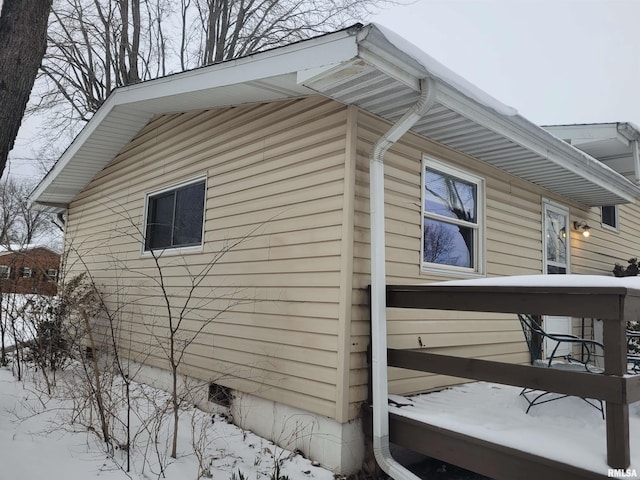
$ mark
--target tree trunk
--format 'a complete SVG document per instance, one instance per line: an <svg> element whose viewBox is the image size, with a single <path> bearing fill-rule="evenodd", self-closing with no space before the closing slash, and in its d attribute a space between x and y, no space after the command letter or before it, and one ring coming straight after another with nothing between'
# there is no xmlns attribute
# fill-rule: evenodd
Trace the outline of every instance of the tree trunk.
<svg viewBox="0 0 640 480"><path fill-rule="evenodd" d="M4 171L9 152L13 147L39 67L46 49L47 22L52 2L51 0L4 0L0 16L0 177Z"/></svg>

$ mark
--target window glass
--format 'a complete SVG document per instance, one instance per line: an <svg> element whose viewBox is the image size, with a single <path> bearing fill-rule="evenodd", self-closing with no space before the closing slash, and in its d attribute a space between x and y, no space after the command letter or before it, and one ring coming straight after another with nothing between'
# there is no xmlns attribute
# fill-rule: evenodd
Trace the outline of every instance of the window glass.
<svg viewBox="0 0 640 480"><path fill-rule="evenodd" d="M473 232L472 228L457 226L436 220L425 218L424 223L424 238L423 261L427 263L432 263L470 268L474 266Z"/></svg>
<svg viewBox="0 0 640 480"><path fill-rule="evenodd" d="M569 263L570 259L569 250L570 245L569 230L569 210L564 206L545 200L543 202L543 216L544 234L543 241L544 267L547 274L564 274L569 273Z"/></svg>
<svg viewBox="0 0 640 480"><path fill-rule="evenodd" d="M5 265L0 265L0 278L2 279L6 279L10 278L10 267Z"/></svg>
<svg viewBox="0 0 640 480"><path fill-rule="evenodd" d="M176 199L174 233L174 243L179 245L196 244L200 243L202 235L203 212L204 198L204 190L203 185L198 184L186 187L176 192Z"/></svg>
<svg viewBox="0 0 640 480"><path fill-rule="evenodd" d="M153 249L171 246L171 237L173 220L174 202L175 192L151 197L149 201L149 207L147 233L148 248Z"/></svg>
<svg viewBox="0 0 640 480"><path fill-rule="evenodd" d="M200 245L202 241L204 203L205 195L205 181L202 180L148 197L146 235L146 241L145 250L172 248Z"/></svg>
<svg viewBox="0 0 640 480"><path fill-rule="evenodd" d="M423 173L423 222L422 255L423 268L430 270L439 270L454 269L480 274L482 269L480 259L482 238L479 220L483 214L480 201L483 181L466 173L436 162L431 163L426 157Z"/></svg>
<svg viewBox="0 0 640 480"><path fill-rule="evenodd" d="M606 225L615 229L619 228L618 227L618 223L617 206L614 205L610 206L601 206L601 214L602 224Z"/></svg>
<svg viewBox="0 0 640 480"><path fill-rule="evenodd" d="M548 209L546 219L547 255L547 262L566 264L567 262L567 234L566 230L567 218L563 213L551 210Z"/></svg>
<svg viewBox="0 0 640 480"><path fill-rule="evenodd" d="M477 185L462 180L435 170L432 170L427 167L425 174L425 210L436 214L468 221L472 222L476 222L477 218Z"/></svg>

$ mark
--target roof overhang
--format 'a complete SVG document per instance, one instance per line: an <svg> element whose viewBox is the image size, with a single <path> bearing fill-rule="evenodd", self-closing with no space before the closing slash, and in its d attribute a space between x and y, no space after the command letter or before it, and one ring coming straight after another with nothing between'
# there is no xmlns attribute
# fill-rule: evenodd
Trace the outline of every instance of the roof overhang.
<svg viewBox="0 0 640 480"><path fill-rule="evenodd" d="M614 123L602 123L542 126L556 136L597 159L603 163L624 176L636 184L640 182L640 151L638 144L640 137L640 129L631 123L625 122L618 122Z"/></svg>
<svg viewBox="0 0 640 480"><path fill-rule="evenodd" d="M392 122L400 118L418 99L421 79L430 77L437 82L436 103L414 127L413 131L550 190L568 199L588 206L627 203L640 196L640 188L612 169L525 119L509 107L495 100L397 36L376 25L358 25L341 31L238 59L138 84L116 89L92 118L31 195L34 206L56 212L62 212L71 201L118 153L154 115L168 113L290 98L318 93L346 104L352 104Z"/></svg>

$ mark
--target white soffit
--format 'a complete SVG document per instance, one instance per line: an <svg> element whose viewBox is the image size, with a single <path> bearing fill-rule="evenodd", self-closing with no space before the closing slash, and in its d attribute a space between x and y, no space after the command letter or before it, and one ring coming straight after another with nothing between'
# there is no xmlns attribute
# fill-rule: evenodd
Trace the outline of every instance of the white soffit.
<svg viewBox="0 0 640 480"><path fill-rule="evenodd" d="M309 95L316 93L297 82L297 71L333 65L356 55L357 48L353 38L356 27L306 41L246 57L117 89L113 92L32 193L30 199L35 207L54 212L63 212L69 203L121 150L147 123L154 115L237 105L254 102L262 102Z"/></svg>
<svg viewBox="0 0 640 480"><path fill-rule="evenodd" d="M635 182L637 177L636 166L637 160L634 153L634 143L636 147L640 134L640 130L631 123L598 123L591 124L555 125L543 126L543 128L557 137L570 143L579 149L592 156L622 175Z"/></svg>
<svg viewBox="0 0 640 480"><path fill-rule="evenodd" d="M374 25L365 27L356 27L251 56L119 89L114 92L32 194L32 201L53 211L61 211L155 114L202 109L307 95L316 92L346 104L352 104L392 122L398 120L418 100L420 79L430 75L438 85L436 103L414 127L413 131L582 204L590 206L628 203L640 196L640 188L602 163L562 141L518 115L514 110L498 102L435 62L409 56L426 56L410 45L406 46L394 37L396 45L387 39L383 31Z"/></svg>
<svg viewBox="0 0 640 480"><path fill-rule="evenodd" d="M634 202L640 195L640 188L601 162L558 139L485 94L470 86L440 65L432 73L422 63L393 46L375 26L367 26L360 35L359 56L349 63L319 71L298 79L308 87L346 104L353 104L394 123L419 99L419 79L429 75L437 80L438 92L435 104L411 130L420 134L584 205L593 206Z"/></svg>

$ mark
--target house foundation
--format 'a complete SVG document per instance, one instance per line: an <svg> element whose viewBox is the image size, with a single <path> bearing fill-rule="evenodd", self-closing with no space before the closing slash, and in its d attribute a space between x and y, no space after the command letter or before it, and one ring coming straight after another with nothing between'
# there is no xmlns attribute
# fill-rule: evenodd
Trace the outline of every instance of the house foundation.
<svg viewBox="0 0 640 480"><path fill-rule="evenodd" d="M249 394L233 390L228 391L228 405L210 402L210 385L194 378L180 375L179 384L191 396L190 401L203 410L228 415L238 427L252 432L290 451L299 450L307 458L336 473L346 475L360 471L365 457L365 440L360 419L342 424L333 419ZM169 371L152 366L136 364L134 380L167 391L171 390L171 375Z"/></svg>

